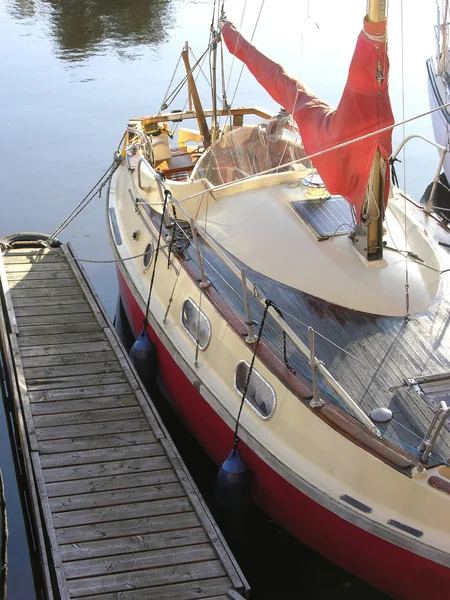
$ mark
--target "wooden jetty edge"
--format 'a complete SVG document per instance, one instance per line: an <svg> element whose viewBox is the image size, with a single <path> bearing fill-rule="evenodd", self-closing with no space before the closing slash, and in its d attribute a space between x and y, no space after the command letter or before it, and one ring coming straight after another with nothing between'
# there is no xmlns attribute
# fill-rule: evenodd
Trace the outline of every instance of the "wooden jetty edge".
<svg viewBox="0 0 450 600"><path fill-rule="evenodd" d="M5 366L14 403L21 447L25 463L37 544L40 551L46 596L50 599L135 600L225 600L248 597L249 587L167 432L102 306L70 247L50 248L20 246L0 252L0 332Z"/></svg>

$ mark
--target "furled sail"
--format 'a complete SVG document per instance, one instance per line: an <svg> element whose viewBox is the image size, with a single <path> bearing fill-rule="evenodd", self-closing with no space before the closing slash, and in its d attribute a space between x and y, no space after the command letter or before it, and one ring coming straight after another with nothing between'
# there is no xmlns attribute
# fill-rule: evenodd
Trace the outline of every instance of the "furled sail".
<svg viewBox="0 0 450 600"><path fill-rule="evenodd" d="M280 65L268 58L241 36L230 22L225 23L222 30L223 39L229 51L242 61L275 101L291 113L297 124L307 153L311 155L391 125L394 121L388 93L389 62L387 52L386 20L376 23L366 20L357 42L344 92L337 108L333 108L310 92L296 77L290 74ZM312 160L330 193L341 195L354 205L359 221L377 147L386 162L392 151L392 129L366 139L326 153ZM389 169L386 169L384 201L386 205L389 189Z"/></svg>

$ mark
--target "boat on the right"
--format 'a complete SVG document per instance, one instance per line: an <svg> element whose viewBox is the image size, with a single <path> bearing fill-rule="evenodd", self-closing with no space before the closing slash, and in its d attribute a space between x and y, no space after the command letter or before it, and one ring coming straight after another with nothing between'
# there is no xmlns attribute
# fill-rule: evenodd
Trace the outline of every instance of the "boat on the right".
<svg viewBox="0 0 450 600"><path fill-rule="evenodd" d="M433 56L427 60L428 84L428 89L431 109L436 109L450 103L450 67L449 44L449 0L436 0L437 8L437 21L435 27L435 51ZM432 112L431 116L434 134L436 142L442 146L447 147L450 139L450 105L445 108ZM448 183L450 180L450 155L446 153L444 154L442 167Z"/></svg>

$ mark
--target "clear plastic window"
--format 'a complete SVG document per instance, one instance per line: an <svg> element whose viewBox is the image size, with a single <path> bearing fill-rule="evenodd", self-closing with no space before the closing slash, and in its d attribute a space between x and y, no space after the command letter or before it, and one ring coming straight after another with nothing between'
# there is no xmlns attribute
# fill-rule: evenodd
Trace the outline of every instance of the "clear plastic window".
<svg viewBox="0 0 450 600"><path fill-rule="evenodd" d="M304 158L306 154L295 124L291 121L282 121L273 118L269 122L258 125L238 127L224 134L201 156L192 174L192 179L206 179L214 186L235 181L270 170L273 173L287 171L295 171L308 169L312 166L310 161L290 163Z"/></svg>

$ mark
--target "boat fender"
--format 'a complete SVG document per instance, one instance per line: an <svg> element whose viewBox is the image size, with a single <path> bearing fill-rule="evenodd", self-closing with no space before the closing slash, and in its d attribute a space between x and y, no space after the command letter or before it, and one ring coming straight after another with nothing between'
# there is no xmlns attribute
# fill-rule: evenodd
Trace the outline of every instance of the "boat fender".
<svg viewBox="0 0 450 600"><path fill-rule="evenodd" d="M157 369L157 353L156 348L152 341L151 341L146 328L144 328L133 345L130 351L130 357L142 381L146 387L153 387L156 381Z"/></svg>
<svg viewBox="0 0 450 600"><path fill-rule="evenodd" d="M221 503L226 496L232 503L241 498L244 500L244 496L249 496L250 492L250 473L241 457L238 449L234 448L224 462L219 470L217 477L217 490L221 497Z"/></svg>
<svg viewBox="0 0 450 600"><path fill-rule="evenodd" d="M224 532L228 539L232 538L236 544L241 544L245 537L250 521L249 516L251 512L251 475L240 455L239 451L235 446L219 470L216 483L216 498L217 518L220 526Z"/></svg>

